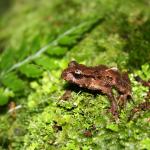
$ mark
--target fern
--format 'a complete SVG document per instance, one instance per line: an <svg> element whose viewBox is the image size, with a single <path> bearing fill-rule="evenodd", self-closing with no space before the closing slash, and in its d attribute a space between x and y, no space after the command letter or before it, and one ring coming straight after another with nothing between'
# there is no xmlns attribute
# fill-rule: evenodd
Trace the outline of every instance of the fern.
<svg viewBox="0 0 150 150"><path fill-rule="evenodd" d="M24 81L19 78L16 73L17 72L9 72L11 73L7 73L1 80L2 84L10 89L14 91L14 92L24 90L22 89L26 86L25 85Z"/></svg>
<svg viewBox="0 0 150 150"><path fill-rule="evenodd" d="M20 72L28 77L33 77L31 78L38 77L42 74L42 72L43 70L38 66L33 64L28 63L26 64L25 64L19 68L19 70Z"/></svg>
<svg viewBox="0 0 150 150"><path fill-rule="evenodd" d="M11 53L10 54L11 50L6 51L2 56L1 60L0 61L0 68L1 72L0 77L0 83L1 81L3 87L8 88L15 92L19 92L25 89L26 85L27 85L26 82L28 82L28 78L37 78L41 76L44 70L51 70L59 68L58 59L61 59L67 52L69 50L76 44L78 43L78 41L82 39L86 33L90 32L93 27L94 26L99 24L104 19L100 18L95 18L89 20L82 23L77 26L73 27L65 32L61 34L54 40L35 52L34 54L30 55L24 59L25 60L20 61L19 56L17 60L16 56L21 55L20 51L16 54ZM27 77L24 79L21 77L23 76ZM18 63L13 63L16 62Z"/></svg>

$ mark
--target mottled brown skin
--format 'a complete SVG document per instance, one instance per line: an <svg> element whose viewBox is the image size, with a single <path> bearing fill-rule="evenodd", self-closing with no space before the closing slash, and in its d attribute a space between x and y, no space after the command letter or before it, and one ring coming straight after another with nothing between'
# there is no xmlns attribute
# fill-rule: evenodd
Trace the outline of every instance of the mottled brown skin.
<svg viewBox="0 0 150 150"><path fill-rule="evenodd" d="M61 77L65 80L69 82L77 85L80 87L86 88L92 90L96 90L101 92L107 95L110 101L111 105L111 111L113 115L116 118L118 118L118 112L117 103L112 91L113 87L114 88L118 91L119 95L118 102L120 106L126 105L125 104L129 95L131 98L131 84L127 73L123 72L124 73L119 72L116 68L108 68L107 66L103 65L101 65L93 67L88 67L84 65L80 64L79 64L75 61L71 61L68 66L62 73Z"/></svg>

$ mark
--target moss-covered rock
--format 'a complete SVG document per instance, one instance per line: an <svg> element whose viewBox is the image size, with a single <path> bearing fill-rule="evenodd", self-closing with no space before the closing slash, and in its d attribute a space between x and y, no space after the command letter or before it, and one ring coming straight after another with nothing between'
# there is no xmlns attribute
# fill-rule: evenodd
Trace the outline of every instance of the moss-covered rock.
<svg viewBox="0 0 150 150"><path fill-rule="evenodd" d="M76 150L81 149L85 150L92 149L149 149L150 132L149 111L139 113L130 121L128 121L131 109L140 103L144 101L148 89L135 81L134 76L138 75L147 81L150 77L150 66L149 39L150 31L148 25L150 18L149 2L144 0L139 1L133 0L122 1L116 0L88 0L84 1L78 0L57 0L49 2L48 0L32 1L16 0L12 2L11 6L0 18L0 83L0 106L0 149L27 149L31 150L38 149L45 149ZM92 66L100 64L104 64L110 66L115 66L122 70L130 71L130 77L132 84L132 92L134 103L127 103L127 107L120 112L120 119L118 123L114 122L111 115L108 110L110 105L106 96L99 94L94 95L79 88L73 88L72 96L67 101L61 100L61 96L70 86L60 79L60 75L63 70L71 60L75 60L81 63ZM12 107L8 107L10 101L14 101L16 106Z"/></svg>

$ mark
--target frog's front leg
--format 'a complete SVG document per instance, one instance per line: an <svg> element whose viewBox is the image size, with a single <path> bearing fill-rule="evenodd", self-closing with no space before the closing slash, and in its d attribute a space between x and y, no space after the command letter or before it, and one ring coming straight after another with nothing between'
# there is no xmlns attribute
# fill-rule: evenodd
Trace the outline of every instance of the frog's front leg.
<svg viewBox="0 0 150 150"><path fill-rule="evenodd" d="M125 94L121 94L118 99L118 104L121 109L125 107L127 102L127 95Z"/></svg>
<svg viewBox="0 0 150 150"><path fill-rule="evenodd" d="M107 89L103 90L103 94L104 92L107 96L111 104L111 106L110 110L112 114L115 118L115 120L118 120L119 115L118 112L117 102L116 101L111 88L105 88Z"/></svg>
<svg viewBox="0 0 150 150"><path fill-rule="evenodd" d="M131 95L127 94L121 94L118 99L118 104L121 109L125 107L126 107L127 101L132 101L134 104L134 102Z"/></svg>
<svg viewBox="0 0 150 150"><path fill-rule="evenodd" d="M115 118L116 119L118 119L119 116L118 111L117 103L112 93L111 93L107 95L110 101L111 105L111 106L110 110L112 114Z"/></svg>

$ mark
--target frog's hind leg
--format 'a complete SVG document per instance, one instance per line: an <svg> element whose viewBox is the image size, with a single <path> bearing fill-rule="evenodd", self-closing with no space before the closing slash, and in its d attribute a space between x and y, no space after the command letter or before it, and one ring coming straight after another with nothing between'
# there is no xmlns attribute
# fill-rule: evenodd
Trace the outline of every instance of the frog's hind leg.
<svg viewBox="0 0 150 150"><path fill-rule="evenodd" d="M134 116L137 112L150 110L150 101L146 101L142 103L141 103L137 106L132 109L129 117L128 120L129 121L134 118Z"/></svg>

